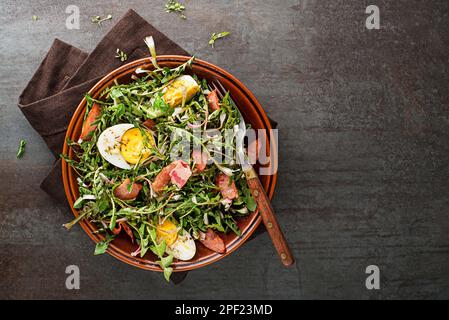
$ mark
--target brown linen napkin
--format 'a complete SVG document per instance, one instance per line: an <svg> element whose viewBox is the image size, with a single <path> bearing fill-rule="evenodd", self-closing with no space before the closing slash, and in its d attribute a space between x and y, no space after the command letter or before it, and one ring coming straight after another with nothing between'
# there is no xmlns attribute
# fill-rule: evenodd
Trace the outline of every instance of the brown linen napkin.
<svg viewBox="0 0 449 320"><path fill-rule="evenodd" d="M61 162L59 158L62 148L66 130L73 113L84 95L105 75L123 64L148 56L148 50L142 39L151 34L155 40L159 54L188 55L186 51L148 23L133 10L129 10L107 34L90 54L84 52L60 40L56 39L40 66L22 93L19 98L19 107L32 126L43 138L49 148L57 158L49 174L42 182L41 188L53 197L62 202L66 200L62 184L61 171ZM126 53L128 57L127 62L122 62L114 56L117 48Z"/></svg>

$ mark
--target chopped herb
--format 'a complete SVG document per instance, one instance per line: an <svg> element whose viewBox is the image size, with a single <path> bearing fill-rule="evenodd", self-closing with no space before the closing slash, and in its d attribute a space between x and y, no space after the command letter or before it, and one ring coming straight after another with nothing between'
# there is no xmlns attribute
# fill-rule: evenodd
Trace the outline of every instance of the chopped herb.
<svg viewBox="0 0 449 320"><path fill-rule="evenodd" d="M97 16L92 17L92 23L95 23L99 25L100 27L102 23L103 22L107 20L111 20L112 19L112 15L110 13L107 17L103 18L102 17L97 15Z"/></svg>
<svg viewBox="0 0 449 320"><path fill-rule="evenodd" d="M17 157L18 159L22 157L25 151L26 141L22 139L19 144L18 152L17 153Z"/></svg>
<svg viewBox="0 0 449 320"><path fill-rule="evenodd" d="M177 13L182 19L186 19L186 17L184 14L185 6L175 0L170 0L166 3L165 7L165 11L168 13Z"/></svg>
<svg viewBox="0 0 449 320"><path fill-rule="evenodd" d="M39 18L37 15L33 15L32 18L33 21L37 21Z"/></svg>
<svg viewBox="0 0 449 320"><path fill-rule="evenodd" d="M227 36L230 35L230 32L225 31L225 32L216 33L212 33L212 34L209 41L209 45L211 45L213 49L214 47L215 41L219 39Z"/></svg>
<svg viewBox="0 0 449 320"><path fill-rule="evenodd" d="M123 62L127 60L128 58L127 54L123 52L123 51L118 48L117 47L116 55L115 57L120 59L121 62Z"/></svg>

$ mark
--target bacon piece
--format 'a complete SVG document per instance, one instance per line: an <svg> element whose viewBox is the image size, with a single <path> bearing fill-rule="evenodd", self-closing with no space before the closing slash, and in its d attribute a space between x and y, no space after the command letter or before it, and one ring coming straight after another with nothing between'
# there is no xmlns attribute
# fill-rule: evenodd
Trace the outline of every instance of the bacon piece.
<svg viewBox="0 0 449 320"><path fill-rule="evenodd" d="M114 229L110 231L115 235L118 235L121 231L122 230L122 226L118 223L117 223L114 228Z"/></svg>
<svg viewBox="0 0 449 320"><path fill-rule="evenodd" d="M192 172L188 164L182 160L178 160L174 162L175 166L170 172L170 174L171 182L177 186L178 188L182 188L186 183L192 174Z"/></svg>
<svg viewBox="0 0 449 320"><path fill-rule="evenodd" d="M153 183L152 184L152 188L156 193L160 193L170 182L171 180L170 173L176 166L177 165L173 162L167 166L162 169L156 177Z"/></svg>
<svg viewBox="0 0 449 320"><path fill-rule="evenodd" d="M124 221L120 221L119 224L121 227L121 229L125 231L125 232L130 238L133 244L134 242L134 235L132 230L130 226Z"/></svg>
<svg viewBox="0 0 449 320"><path fill-rule="evenodd" d="M220 253L222 254L226 252L226 247L223 240L219 236L216 232L209 228L206 233L200 232L200 237L199 239L202 244L209 249L215 252Z"/></svg>
<svg viewBox="0 0 449 320"><path fill-rule="evenodd" d="M219 110L220 108L219 101L216 90L214 90L210 92L207 97L210 109L213 111Z"/></svg>
<svg viewBox="0 0 449 320"><path fill-rule="evenodd" d="M238 191L236 187L235 183L233 180L230 184L230 177L223 173L221 173L217 175L216 180L216 185L218 186L223 197L226 199L232 200L238 197Z"/></svg>
<svg viewBox="0 0 449 320"><path fill-rule="evenodd" d="M192 174L190 167L187 163L181 160L177 160L162 169L156 177L152 184L152 188L156 193L160 193L170 182L176 185L180 188L182 188Z"/></svg>
<svg viewBox="0 0 449 320"><path fill-rule="evenodd" d="M145 127L150 130L152 130L156 125L156 124L152 119L148 119L146 120L141 124Z"/></svg>
<svg viewBox="0 0 449 320"><path fill-rule="evenodd" d="M137 183L133 183L130 191L128 191L128 185L131 183L129 178L126 178L119 186L115 188L114 193L115 197L116 197L122 200L133 200L137 197L139 193L143 186Z"/></svg>
<svg viewBox="0 0 449 320"><path fill-rule="evenodd" d="M91 136L92 133L96 130L97 126L96 124L93 124L98 118L101 114L101 108L99 104L95 103L94 103L85 120L82 127L82 131L80 137L81 140L90 140Z"/></svg>
<svg viewBox="0 0 449 320"><path fill-rule="evenodd" d="M115 235L117 235L123 230L130 238L133 244L134 242L134 235L131 228L129 226L125 221L119 221L111 232Z"/></svg>
<svg viewBox="0 0 449 320"><path fill-rule="evenodd" d="M202 152L199 150L194 149L192 153L192 157L195 162L196 163L195 168L197 172L202 172L205 170L207 163L208 158L208 154L206 152Z"/></svg>

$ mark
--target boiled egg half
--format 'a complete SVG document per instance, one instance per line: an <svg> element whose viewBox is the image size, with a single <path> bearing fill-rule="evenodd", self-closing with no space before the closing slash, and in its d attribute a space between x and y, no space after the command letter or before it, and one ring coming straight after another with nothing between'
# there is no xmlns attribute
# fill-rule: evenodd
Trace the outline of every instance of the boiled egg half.
<svg viewBox="0 0 449 320"><path fill-rule="evenodd" d="M158 242L165 240L166 244L166 253L171 254L175 259L186 261L192 259L195 255L196 251L196 247L195 242L189 233L184 229L180 230L179 231L177 225L170 221L166 220L163 223L158 225L156 229L157 239Z"/></svg>
<svg viewBox="0 0 449 320"><path fill-rule="evenodd" d="M154 139L151 133L143 129L139 129L132 124L118 124L104 130L100 135L97 142L97 147L102 157L107 161L117 167L123 169L131 169L131 166L143 162L151 156L151 149L155 144Z"/></svg>
<svg viewBox="0 0 449 320"><path fill-rule="evenodd" d="M174 79L174 80L169 86L164 89L163 94L163 99L169 106L173 108L178 106L182 104L183 98L185 95L185 100L186 102L193 98L200 89L200 87L193 77L189 75L183 75Z"/></svg>

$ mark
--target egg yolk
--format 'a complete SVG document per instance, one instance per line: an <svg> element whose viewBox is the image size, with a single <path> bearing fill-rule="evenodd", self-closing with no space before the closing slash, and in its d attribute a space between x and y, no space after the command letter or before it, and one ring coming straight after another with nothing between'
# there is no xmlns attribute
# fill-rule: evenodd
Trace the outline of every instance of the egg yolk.
<svg viewBox="0 0 449 320"><path fill-rule="evenodd" d="M178 235L177 228L175 224L170 221L166 220L161 224L159 224L156 228L157 241L160 243L164 240L165 240L167 246L169 246L176 242Z"/></svg>
<svg viewBox="0 0 449 320"><path fill-rule="evenodd" d="M142 162L149 158L151 154L151 147L155 145L153 137L150 133L142 130L138 128L133 128L126 131L123 135L121 139L121 143L120 152L123 157L125 161L131 164L137 164L138 162ZM142 132L146 132L143 135Z"/></svg>
<svg viewBox="0 0 449 320"><path fill-rule="evenodd" d="M163 96L164 101L172 108L182 104L183 96L185 91L185 100L188 101L199 91L199 87L196 83L192 83L185 79L177 79L168 87Z"/></svg>

